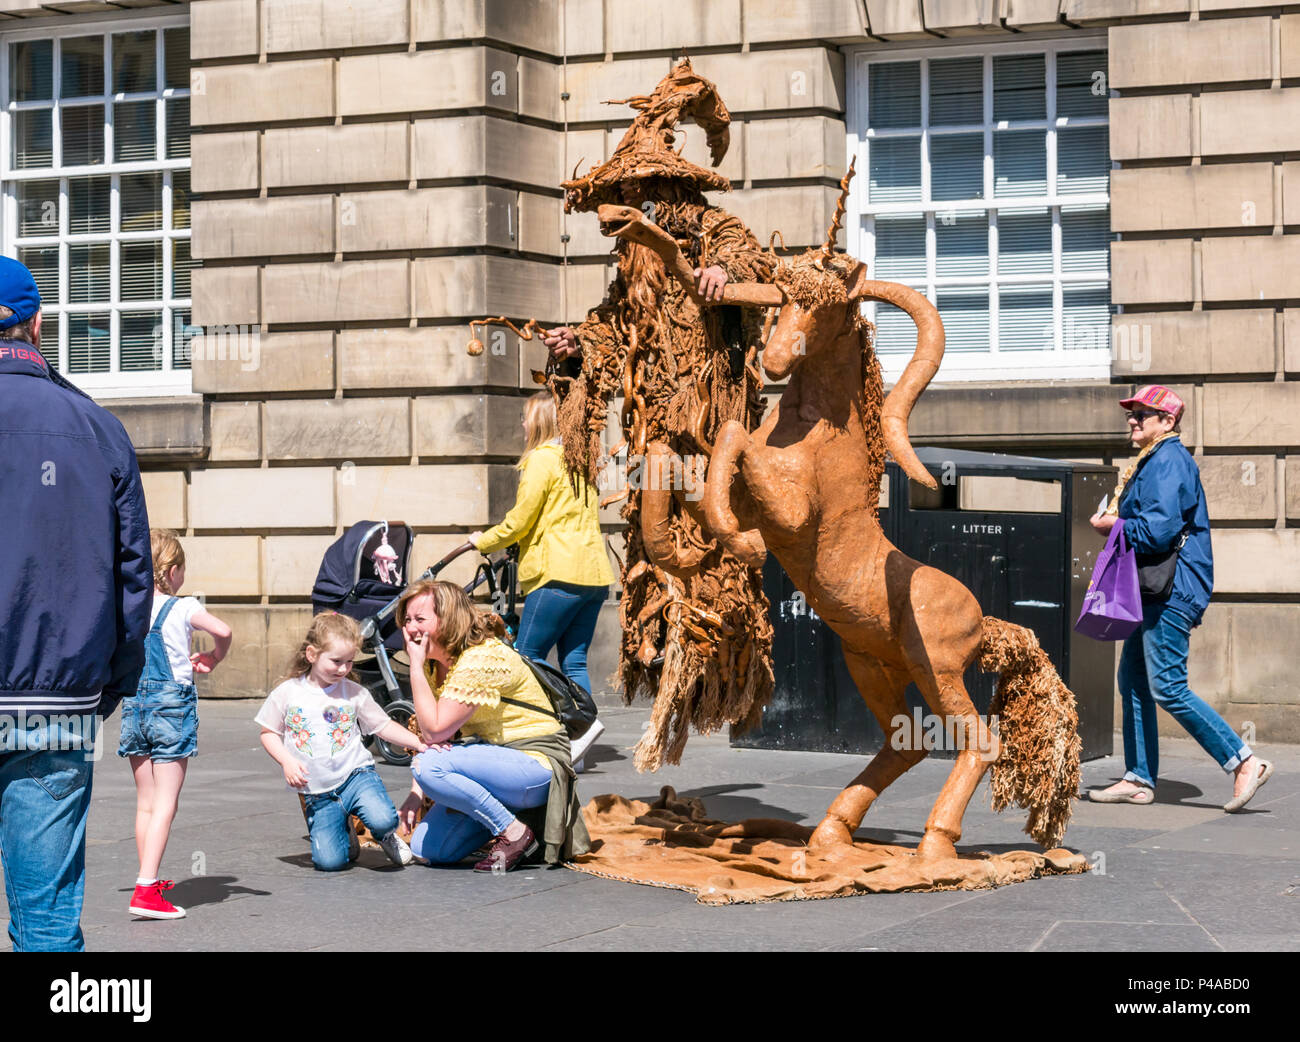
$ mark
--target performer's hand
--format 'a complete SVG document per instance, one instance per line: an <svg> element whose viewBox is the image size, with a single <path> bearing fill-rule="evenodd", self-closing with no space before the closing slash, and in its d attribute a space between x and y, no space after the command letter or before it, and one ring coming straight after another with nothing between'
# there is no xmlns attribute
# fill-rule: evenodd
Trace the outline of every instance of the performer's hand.
<svg viewBox="0 0 1300 1042"><path fill-rule="evenodd" d="M549 349L551 356L557 360L562 361L570 357L580 355L581 351L575 332L569 326L563 326L544 331L542 337L543 344Z"/></svg>
<svg viewBox="0 0 1300 1042"><path fill-rule="evenodd" d="M723 296L723 290L728 280L727 273L722 267L715 265L708 268L696 269L694 274L697 280L696 292L707 301L720 301Z"/></svg>
<svg viewBox="0 0 1300 1042"><path fill-rule="evenodd" d="M1097 531L1103 534L1108 534L1116 522L1117 518L1112 515L1105 515L1098 513L1090 519L1091 526Z"/></svg>

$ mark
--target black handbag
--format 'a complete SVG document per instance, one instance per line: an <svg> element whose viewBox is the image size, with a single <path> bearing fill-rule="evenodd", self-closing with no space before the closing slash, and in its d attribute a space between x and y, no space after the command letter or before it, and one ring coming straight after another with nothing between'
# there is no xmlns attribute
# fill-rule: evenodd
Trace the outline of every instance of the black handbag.
<svg viewBox="0 0 1300 1042"><path fill-rule="evenodd" d="M1167 599L1172 592L1179 552L1190 534L1188 529L1184 529L1180 537L1170 549L1161 553L1148 554L1136 553L1136 561L1138 569L1139 591L1143 602L1159 602Z"/></svg>
<svg viewBox="0 0 1300 1042"><path fill-rule="evenodd" d="M520 653L520 657L530 669L550 701L553 711L549 715L557 719L571 740L583 735L597 719L597 708L591 695L561 671L547 662L540 662ZM546 711L532 704L513 699L502 697L502 702L542 713Z"/></svg>

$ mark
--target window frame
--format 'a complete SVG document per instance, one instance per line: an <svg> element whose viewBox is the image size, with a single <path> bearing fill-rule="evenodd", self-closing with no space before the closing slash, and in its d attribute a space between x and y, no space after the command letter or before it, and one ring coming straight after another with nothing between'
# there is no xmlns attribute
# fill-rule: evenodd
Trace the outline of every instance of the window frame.
<svg viewBox="0 0 1300 1042"><path fill-rule="evenodd" d="M850 74L847 104L846 165L856 159L856 174L850 186L845 247L875 272L875 214L925 214L925 279L911 280L933 303L942 289L986 285L989 293L989 350L976 352L947 351L935 383L993 382L1011 380L1109 380L1111 373L1110 329L1106 329L1105 346L1064 349L1063 287L1111 282L1110 273L1062 271L1061 207L1105 205L1109 223L1110 191L1057 195L1059 130L1109 126L1109 116L1057 116L1056 59L1060 53L1109 49L1105 31L1077 31L1005 41L972 43L935 41L921 46L867 45L847 52ZM1053 303L1053 348L1039 350L999 350L998 285L1042 285L1051 282ZM945 125L938 132L929 125L929 60L982 57L982 122ZM932 137L982 132L984 198L977 201L924 201L930 194ZM998 252L997 211L1031 209L1047 209L1051 216L1052 272L995 274ZM1044 54L1046 110L1043 120L994 120L993 115L993 58L1021 54ZM995 130L1045 130L1045 194L1037 196L996 196L993 139ZM870 73L872 63L920 61L920 123L914 128L868 128ZM920 136L921 200L867 204L871 141ZM984 276L936 275L936 218L939 213L989 214L988 271ZM900 348L879 353L886 381L898 379L912 352ZM874 321L878 304L867 302L863 313Z"/></svg>
<svg viewBox="0 0 1300 1042"><path fill-rule="evenodd" d="M191 157L165 159L166 105L170 99L192 97L190 87L166 87L164 30L190 27L189 11L159 15L154 8L117 14L33 20L13 29L0 29L0 253L16 258L20 247L58 246L61 296L70 296L70 249L80 244L109 244L109 299L89 305L42 301L42 311L58 315L58 369L96 399L188 395L192 393L191 368L173 369L175 354L174 331L176 311L192 312L192 297L173 297L174 242L192 240L192 227L174 229L173 178L175 171L191 171ZM54 48L51 101L16 101L10 98L10 46L19 42L105 35L104 94L84 96L104 106L105 152L103 164L27 169L13 168L14 112L51 109L53 151L62 159L60 103L84 98L58 98L62 72L58 44ZM156 89L148 92L113 92L112 33L155 31ZM155 101L155 141L159 158L150 160L114 161L113 107L117 102ZM69 373L69 314L110 314L110 371L100 373ZM122 300L120 282L122 245L134 242L162 242L162 296L156 301ZM162 312L162 370L121 371L120 367L122 314ZM161 180L161 228L147 231L122 231L120 227L121 176L157 172ZM110 228L105 232L70 233L68 178L109 177ZM60 203L58 232L51 236L19 236L18 185L24 181L58 181Z"/></svg>

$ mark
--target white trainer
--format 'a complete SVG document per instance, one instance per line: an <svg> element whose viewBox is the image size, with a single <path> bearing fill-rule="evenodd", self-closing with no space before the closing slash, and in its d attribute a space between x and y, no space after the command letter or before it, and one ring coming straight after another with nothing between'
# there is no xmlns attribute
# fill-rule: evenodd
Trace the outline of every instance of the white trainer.
<svg viewBox="0 0 1300 1042"><path fill-rule="evenodd" d="M571 761L576 765L580 764L585 755L597 738L605 732L605 726L598 718L580 737L571 743Z"/></svg>

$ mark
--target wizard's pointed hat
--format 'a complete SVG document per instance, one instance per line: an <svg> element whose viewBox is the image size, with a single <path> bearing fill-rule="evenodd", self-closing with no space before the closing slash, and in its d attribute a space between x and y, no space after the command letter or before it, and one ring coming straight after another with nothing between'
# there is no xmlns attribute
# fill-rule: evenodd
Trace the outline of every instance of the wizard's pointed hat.
<svg viewBox="0 0 1300 1042"><path fill-rule="evenodd" d="M656 177L690 180L701 190L730 191L730 181L718 172L694 165L673 149L676 123L687 114L705 131L714 167L722 160L729 145L730 116L713 83L695 74L688 59L684 57L648 96L637 96L610 104L626 103L639 111L611 158L582 175L561 184L566 191L566 210L584 212L593 211L602 203L621 203L617 185L628 180Z"/></svg>

